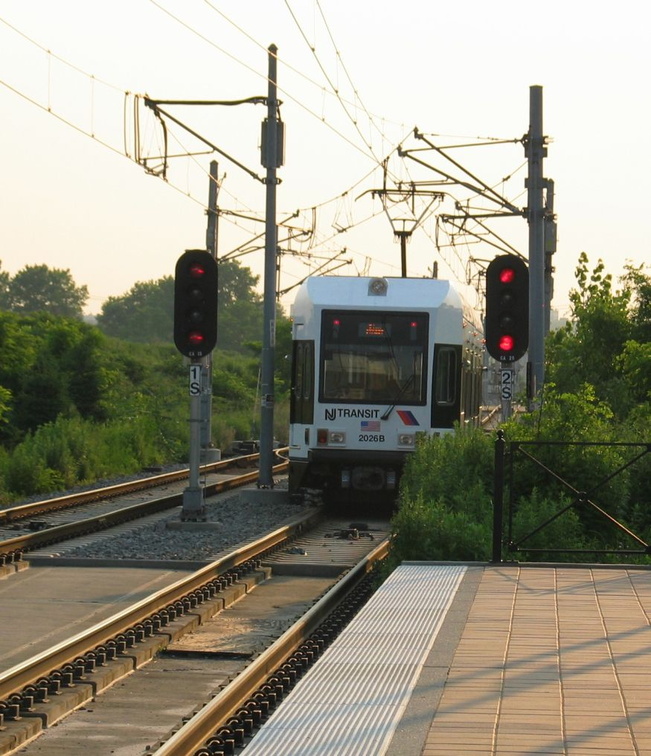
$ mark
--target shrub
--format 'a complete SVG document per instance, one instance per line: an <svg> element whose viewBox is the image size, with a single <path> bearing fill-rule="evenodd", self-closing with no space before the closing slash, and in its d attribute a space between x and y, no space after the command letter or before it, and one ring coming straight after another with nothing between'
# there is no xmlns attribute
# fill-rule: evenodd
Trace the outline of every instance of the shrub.
<svg viewBox="0 0 651 756"><path fill-rule="evenodd" d="M593 388L585 384L577 394L559 393L554 386L546 387L543 405L540 411L503 425L507 441L561 442L549 445L522 446L523 450L536 459L538 464L519 454L514 459L514 499L519 500L537 490L543 498L552 501L564 501L573 496L572 490L587 492L590 499L616 519L629 526L633 524L631 519L636 508L631 505L634 469L626 469L613 477L614 472L625 465L636 453L631 448L609 445L622 440L621 429L613 423L613 414L604 403L597 400ZM601 549L612 542L613 529L606 519L590 506L574 510L585 532L594 538Z"/></svg>
<svg viewBox="0 0 651 756"><path fill-rule="evenodd" d="M392 522L393 538L390 553L390 560L393 567L405 560L428 561L452 560L469 561L484 561L490 558L491 540L491 525L490 508L487 509L487 516L480 521L470 512L447 505L441 501L426 500L421 492L416 498L403 502Z"/></svg>
<svg viewBox="0 0 651 756"><path fill-rule="evenodd" d="M404 560L485 560L490 558L492 539L492 506L491 502L493 447L491 439L482 432L475 429L458 429L456 433L423 441L409 460L401 481L398 509L392 521L393 537L387 569L391 569Z"/></svg>
<svg viewBox="0 0 651 756"><path fill-rule="evenodd" d="M517 501L513 518L513 542L517 544L523 539L521 546L524 552L517 552L517 559L521 561L548 561L554 559L558 560L558 554L553 558L551 550L563 549L574 550L588 547L585 530L575 508L567 508L571 500L566 497L556 497L550 498L543 495L536 489L528 496L524 496ZM527 553L526 548L537 549L535 554ZM550 521L545 527L536 532L538 527ZM563 561L567 561L568 553L563 552Z"/></svg>
<svg viewBox="0 0 651 756"><path fill-rule="evenodd" d="M449 504L457 495L464 499L467 492L468 483L480 483L482 491L488 494L492 489L492 477L494 450L493 440L483 432L474 428L462 428L451 434L429 438L420 443L407 462L401 482L401 495L407 499L415 498L419 491L423 493L426 499L443 501ZM468 502L468 506L473 506L472 502Z"/></svg>

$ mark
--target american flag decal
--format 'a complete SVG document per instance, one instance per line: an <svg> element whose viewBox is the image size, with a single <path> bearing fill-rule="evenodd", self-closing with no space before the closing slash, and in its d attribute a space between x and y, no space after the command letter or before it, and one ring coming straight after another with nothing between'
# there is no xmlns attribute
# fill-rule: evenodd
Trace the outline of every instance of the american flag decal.
<svg viewBox="0 0 651 756"><path fill-rule="evenodd" d="M368 420L364 421L361 421L360 426L361 431L370 431L379 432L381 429L381 424L379 420Z"/></svg>
<svg viewBox="0 0 651 756"><path fill-rule="evenodd" d="M397 413L403 423L408 426L418 426L419 422L418 421L411 411L405 410L398 410Z"/></svg>

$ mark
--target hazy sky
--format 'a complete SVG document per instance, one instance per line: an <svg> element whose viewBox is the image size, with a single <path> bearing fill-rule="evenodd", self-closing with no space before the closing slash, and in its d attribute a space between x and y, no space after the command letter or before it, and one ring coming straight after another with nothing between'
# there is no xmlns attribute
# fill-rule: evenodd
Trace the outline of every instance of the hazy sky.
<svg viewBox="0 0 651 756"><path fill-rule="evenodd" d="M108 296L125 294L135 283L173 274L175 261L184 249L205 247L209 160L217 159L221 178L219 255L226 255L241 246L252 251L239 259L262 274L262 239L266 187L222 155L181 155L205 149L182 128L168 123L169 170L167 183L134 162L136 109L140 149L154 168L162 151L162 128L135 95L148 94L152 99L234 100L267 95L267 47L277 45L280 112L286 128L285 165L278 170L278 220L296 213L291 234L281 229L281 288L288 288L337 254L347 263L338 273L400 275L400 249L376 191L383 186L382 160L389 155L389 182L434 181L436 173L396 154L399 143L406 149L426 147L411 136L415 126L438 146L499 139L509 144L454 149L454 159L518 207L526 206L526 158L519 140L529 128L529 88L543 86L544 132L549 139L544 175L554 181L559 236L554 306L565 311L579 253L585 251L593 265L602 257L609 272L620 276L625 261L649 262L646 184L651 164L647 143L651 109L648 82L651 58L642 3L628 0L613 4L553 0L543 4L469 1L463 4L413 0L391 3L374 0L116 0L108 4L83 0L0 0L0 129L0 261L11 275L30 263L71 270L75 282L90 287L89 313L98 312ZM408 274L426 276L436 260L440 277L472 280L497 251L472 236L451 233L439 216L453 212L455 202L482 207L470 191L448 187L442 203L420 195L413 209L422 222L408 245ZM245 104L236 106L169 106L170 113L261 177L259 146L264 105ZM490 228L526 255L527 223L521 217L492 221ZM444 166L431 150L416 154L430 165ZM408 218L406 205L395 205L394 217Z"/></svg>

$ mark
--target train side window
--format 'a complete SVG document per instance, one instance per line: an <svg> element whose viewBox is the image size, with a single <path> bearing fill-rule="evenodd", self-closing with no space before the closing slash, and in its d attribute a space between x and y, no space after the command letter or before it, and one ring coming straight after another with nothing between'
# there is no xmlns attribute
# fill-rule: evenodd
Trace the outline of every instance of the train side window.
<svg viewBox="0 0 651 756"><path fill-rule="evenodd" d="M455 404L457 397L457 385L458 365L457 350L453 347L442 347L437 348L435 372L435 403L439 406L451 406Z"/></svg>
<svg viewBox="0 0 651 756"><path fill-rule="evenodd" d="M292 386L290 412L290 422L309 424L313 423L314 405L314 341L295 341L293 353Z"/></svg>
<svg viewBox="0 0 651 756"><path fill-rule="evenodd" d="M303 391L302 395L304 400L313 401L314 375L314 342L309 341L304 343L303 359L304 363L303 372Z"/></svg>
<svg viewBox="0 0 651 756"><path fill-rule="evenodd" d="M433 365L434 373L432 390L433 394L431 410L432 414L431 423L433 428L451 429L459 419L461 396L461 346L441 344L435 344Z"/></svg>
<svg viewBox="0 0 651 756"><path fill-rule="evenodd" d="M297 396L301 397L303 396L304 374L304 366L305 368L304 355L305 347L303 342L296 342L295 346L294 365L294 390Z"/></svg>

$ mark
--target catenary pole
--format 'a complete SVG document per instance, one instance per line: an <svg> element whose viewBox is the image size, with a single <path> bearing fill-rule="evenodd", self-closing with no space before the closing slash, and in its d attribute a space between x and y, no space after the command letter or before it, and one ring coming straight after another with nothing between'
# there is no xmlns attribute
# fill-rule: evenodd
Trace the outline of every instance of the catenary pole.
<svg viewBox="0 0 651 756"><path fill-rule="evenodd" d="M544 342L547 304L545 298L544 222L545 212L543 201L543 160L546 155L543 133L543 106L542 87L538 85L530 86L530 124L526 147L528 162L528 177L527 181L528 197L529 251L529 395L534 401L544 384Z"/></svg>
<svg viewBox="0 0 651 756"><path fill-rule="evenodd" d="M551 302L553 298L554 290L553 271L554 273L553 260L553 256L556 251L557 233L557 226L554 211L554 181L551 179L544 179L546 201L545 206L544 237L545 273L545 296L546 310L545 335L549 334L551 323L550 319L551 311Z"/></svg>
<svg viewBox="0 0 651 756"><path fill-rule="evenodd" d="M219 452L212 445L211 425L212 411L212 390L213 354L212 352L203 359L201 402L201 462L206 464L217 460ZM209 196L207 212L206 248L213 258L217 259L217 244L218 222L217 202L219 185L218 180L218 162L213 160L210 164L209 189Z"/></svg>
<svg viewBox="0 0 651 756"><path fill-rule="evenodd" d="M264 266L263 337L261 375L261 403L260 454L258 488L273 488L272 470L273 466L274 370L274 359L276 324L276 260L277 248L276 197L278 156L277 77L277 47L273 44L268 47L268 82L267 117L264 125L262 149L262 163L266 168L265 262Z"/></svg>

